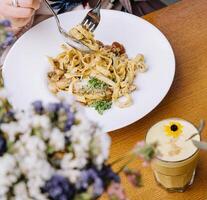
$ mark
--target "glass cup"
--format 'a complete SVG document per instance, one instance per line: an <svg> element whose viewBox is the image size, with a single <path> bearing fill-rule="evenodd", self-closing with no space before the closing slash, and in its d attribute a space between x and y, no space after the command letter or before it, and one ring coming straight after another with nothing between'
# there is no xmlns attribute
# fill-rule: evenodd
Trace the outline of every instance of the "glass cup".
<svg viewBox="0 0 207 200"><path fill-rule="evenodd" d="M167 190L173 192L184 192L187 187L193 183L197 164L199 157L199 151L193 144L191 140L186 140L193 134L198 132L197 128L191 123L182 119L174 118L163 120L153 126L148 132L146 138L146 143L151 143L158 142L158 150L160 153L157 157L151 164L154 174L157 183ZM200 136L198 135L193 138L194 139L200 141Z"/></svg>

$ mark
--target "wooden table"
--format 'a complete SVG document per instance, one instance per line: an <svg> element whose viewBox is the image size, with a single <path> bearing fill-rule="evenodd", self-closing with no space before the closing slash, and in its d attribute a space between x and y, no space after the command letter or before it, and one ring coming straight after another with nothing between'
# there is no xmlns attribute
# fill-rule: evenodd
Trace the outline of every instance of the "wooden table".
<svg viewBox="0 0 207 200"><path fill-rule="evenodd" d="M179 117L198 123L200 119L207 119L207 0L184 0L180 2L168 7L145 16L144 18L160 29L168 38L174 50L176 58L176 74L174 82L167 96L156 109L141 120L125 128L116 131L110 134L112 138L111 161L133 148L136 142L144 139L147 131L154 123L165 118L174 117ZM135 190L127 181L124 176L122 181L128 195L131 200L207 200L207 152L201 152L201 157L193 186L184 193L169 193L157 186L154 180L150 167L141 169L143 176L143 181L144 187ZM141 168L140 161L136 161L129 166L136 169ZM204 139L207 139L207 127L204 131Z"/></svg>

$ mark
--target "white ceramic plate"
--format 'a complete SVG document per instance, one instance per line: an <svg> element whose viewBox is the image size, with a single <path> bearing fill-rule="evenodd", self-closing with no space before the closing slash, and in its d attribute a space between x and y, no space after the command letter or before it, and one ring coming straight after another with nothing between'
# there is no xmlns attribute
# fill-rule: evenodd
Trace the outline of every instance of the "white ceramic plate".
<svg viewBox="0 0 207 200"><path fill-rule="evenodd" d="M160 103L167 93L173 81L175 70L175 61L173 51L169 43L163 34L155 27L146 21L135 16L118 11L102 10L101 14L102 20L95 33L96 38L102 41L106 44L111 44L114 40L122 43L126 48L128 56L132 57L139 53L145 54L147 64L150 69L145 73L138 75L135 81L139 89L132 94L134 102L132 106L128 108L122 109L114 106L102 116L91 108L84 108L88 117L103 126L105 131L112 131L126 126L138 120L150 112ZM9 93L11 102L15 108L24 109L28 107L31 102L40 99L45 102L58 101L48 90L47 85L47 73L49 66L46 56L55 56L61 51L60 46L62 43L62 39L57 30L54 18L50 18L31 29L18 40L12 48L6 59L3 71L5 86ZM68 30L80 22L84 17L87 11L74 11L60 16L63 26Z"/></svg>

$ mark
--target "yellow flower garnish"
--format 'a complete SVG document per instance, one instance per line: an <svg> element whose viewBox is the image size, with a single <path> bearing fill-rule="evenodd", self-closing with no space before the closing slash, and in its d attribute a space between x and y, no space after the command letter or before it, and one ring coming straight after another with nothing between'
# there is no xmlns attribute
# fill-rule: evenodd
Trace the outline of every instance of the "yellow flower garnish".
<svg viewBox="0 0 207 200"><path fill-rule="evenodd" d="M175 138L179 137L180 135L183 131L183 126L178 122L170 122L169 125L164 126L164 130L166 135Z"/></svg>

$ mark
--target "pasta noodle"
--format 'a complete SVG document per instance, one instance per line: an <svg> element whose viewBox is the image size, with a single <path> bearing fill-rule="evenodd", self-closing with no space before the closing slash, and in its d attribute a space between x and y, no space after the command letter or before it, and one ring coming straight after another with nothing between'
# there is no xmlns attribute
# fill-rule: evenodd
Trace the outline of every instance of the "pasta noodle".
<svg viewBox="0 0 207 200"><path fill-rule="evenodd" d="M62 47L64 51L54 58L48 57L49 61L53 69L48 73L49 85L50 88L53 93L57 93L60 91L67 91L74 95L78 101L87 105L97 107L98 102L101 104L98 104L100 108L105 107L110 108L111 104L107 107L105 103L113 102L121 108L130 106L132 103L131 93L136 89L136 85L134 84L134 80L138 72L145 72L147 69L143 54L138 54L134 59L129 59L123 46L117 42L115 42L111 45L105 45L94 39L94 35L80 25L78 25L69 32L71 36L77 39L90 48L93 52L89 53L81 52L64 44ZM120 101L120 97L124 97L124 101Z"/></svg>

